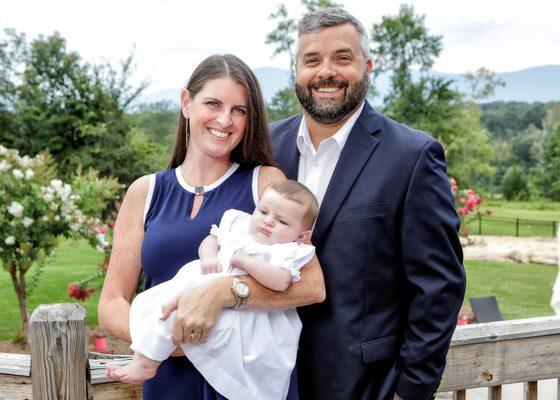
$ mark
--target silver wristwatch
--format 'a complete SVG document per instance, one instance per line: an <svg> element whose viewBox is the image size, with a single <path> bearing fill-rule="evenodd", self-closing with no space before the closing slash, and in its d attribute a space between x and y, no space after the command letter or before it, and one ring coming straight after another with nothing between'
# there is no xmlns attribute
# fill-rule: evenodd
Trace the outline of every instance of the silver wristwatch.
<svg viewBox="0 0 560 400"><path fill-rule="evenodd" d="M245 305L247 301L248 297L250 293L250 288L248 284L244 281L242 277L234 277L232 287L231 289L234 295L236 300L236 304L231 308L234 310L238 310L242 309Z"/></svg>

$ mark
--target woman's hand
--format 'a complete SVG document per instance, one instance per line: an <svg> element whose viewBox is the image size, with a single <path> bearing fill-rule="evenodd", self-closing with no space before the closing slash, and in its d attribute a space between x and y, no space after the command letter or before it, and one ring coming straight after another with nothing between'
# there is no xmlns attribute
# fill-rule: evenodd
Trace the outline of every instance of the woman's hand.
<svg viewBox="0 0 560 400"><path fill-rule="evenodd" d="M174 344L178 346L184 343L199 344L205 342L216 323L220 312L222 308L230 306L233 300L233 294L226 287L228 284L231 288L232 277L225 277L223 278L218 278L182 293L165 305L162 310L162 320L167 319L173 310L177 310L174 319L172 334Z"/></svg>

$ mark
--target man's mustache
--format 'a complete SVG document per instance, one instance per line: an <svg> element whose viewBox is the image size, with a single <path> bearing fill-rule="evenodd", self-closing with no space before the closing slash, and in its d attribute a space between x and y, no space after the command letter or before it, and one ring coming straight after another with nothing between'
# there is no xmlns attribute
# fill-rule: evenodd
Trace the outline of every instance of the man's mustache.
<svg viewBox="0 0 560 400"><path fill-rule="evenodd" d="M336 79L332 76L327 79L324 79L320 78L316 81L312 82L309 82L307 86L308 90L315 89L320 88L318 87L330 86L330 87L334 86L342 88L346 88L349 86L349 82L346 80L340 79Z"/></svg>

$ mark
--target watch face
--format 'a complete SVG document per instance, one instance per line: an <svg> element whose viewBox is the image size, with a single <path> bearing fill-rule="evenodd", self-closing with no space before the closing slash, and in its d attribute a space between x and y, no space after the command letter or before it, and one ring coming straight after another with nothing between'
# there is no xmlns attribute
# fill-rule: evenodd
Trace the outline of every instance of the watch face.
<svg viewBox="0 0 560 400"><path fill-rule="evenodd" d="M249 293L249 286L244 282L239 282L237 285L236 291L237 291L239 296L243 297L247 297Z"/></svg>

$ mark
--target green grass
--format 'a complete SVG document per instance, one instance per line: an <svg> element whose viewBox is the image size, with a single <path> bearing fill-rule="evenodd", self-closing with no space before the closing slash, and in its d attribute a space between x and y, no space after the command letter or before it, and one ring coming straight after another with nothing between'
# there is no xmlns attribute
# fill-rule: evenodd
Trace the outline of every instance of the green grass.
<svg viewBox="0 0 560 400"><path fill-rule="evenodd" d="M560 218L560 202L542 201L527 201L529 202L513 201L510 202L502 200L489 200L483 204L482 211L484 212L488 209L492 211L492 216L504 218L513 218L530 219L548 221L558 221Z"/></svg>
<svg viewBox="0 0 560 400"><path fill-rule="evenodd" d="M27 304L29 316L39 304L77 302L67 296L67 283L78 280L97 270L97 265L103 260L103 255L92 248L85 242L76 242L65 240L61 240L55 255L40 277L39 284L28 299ZM0 272L0 340L8 340L21 326L21 321L17 299L9 274L3 268ZM86 309L87 325L97 325L97 305L100 289L95 291L89 299L82 303ZM27 273L27 278L33 274L33 269Z"/></svg>
<svg viewBox="0 0 560 400"><path fill-rule="evenodd" d="M467 276L467 291L465 297L465 305L469 305L469 297L496 296L501 311L505 319L514 319L553 315L553 311L549 304L552 292L552 287L558 271L556 267L533 264L524 264L502 263L483 261L466 261L465 265Z"/></svg>

